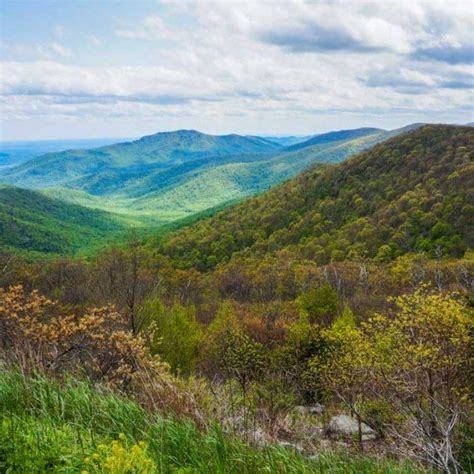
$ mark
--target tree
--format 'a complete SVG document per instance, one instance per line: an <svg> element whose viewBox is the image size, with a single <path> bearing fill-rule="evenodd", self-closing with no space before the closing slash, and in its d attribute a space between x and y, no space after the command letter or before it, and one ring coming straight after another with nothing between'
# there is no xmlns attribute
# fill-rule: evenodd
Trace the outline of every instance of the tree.
<svg viewBox="0 0 474 474"><path fill-rule="evenodd" d="M170 365L171 369L184 375L189 375L194 369L202 342L203 334L202 328L196 319L195 310L192 306L185 307L177 303L170 308L166 308L157 297L146 300L140 310L140 320L147 321L142 333L149 336L152 353L159 354L162 359Z"/></svg>
<svg viewBox="0 0 474 474"><path fill-rule="evenodd" d="M324 330L323 335L326 341L329 353L315 356L311 362L311 369L318 377L323 389L335 395L337 399L345 405L357 419L358 427L358 439L360 448L363 449L362 426L362 417L364 405L370 396L370 386L372 382L371 373L372 355L372 349L362 330L355 325L353 316L349 308L345 308L341 316L333 323L332 327Z"/></svg>
<svg viewBox="0 0 474 474"><path fill-rule="evenodd" d="M393 410L402 415L405 420L404 426L391 425L390 429L399 442L412 454L446 472L459 472L460 467L457 459L459 426L468 415L470 406L469 395L472 382L472 329L472 312L467 309L464 302L456 295L430 291L423 287L413 294L401 296L393 300L396 310L392 318L376 315L364 325L364 332L374 355L373 372L375 392L391 404Z"/></svg>
<svg viewBox="0 0 474 474"><path fill-rule="evenodd" d="M321 287L312 289L306 293L302 294L297 301L298 306L301 312L309 317L310 322L317 323L325 325L329 325L337 314L338 306L338 299L337 292L328 285L326 285Z"/></svg>

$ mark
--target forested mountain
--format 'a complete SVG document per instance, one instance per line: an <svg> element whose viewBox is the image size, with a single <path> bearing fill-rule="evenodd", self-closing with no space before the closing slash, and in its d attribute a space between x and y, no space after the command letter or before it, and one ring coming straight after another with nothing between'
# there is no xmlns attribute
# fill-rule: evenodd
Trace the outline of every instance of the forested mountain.
<svg viewBox="0 0 474 474"><path fill-rule="evenodd" d="M124 178L130 174L136 177L145 175L156 168L161 170L169 165L177 165L203 157L251 153L263 153L277 150L281 146L257 137L244 137L236 135L218 136L207 135L191 130L180 130L175 132L165 132L143 137L139 140L112 145L90 150L73 150L48 154L29 161L6 174L5 178L13 183L34 188L41 188L60 185L84 189L95 194L100 194L108 191L107 184L113 179ZM87 180L93 176L95 182L104 181L102 189L86 184Z"/></svg>
<svg viewBox="0 0 474 474"><path fill-rule="evenodd" d="M4 185L0 185L0 247L1 251L28 252L37 252L43 254L73 254L85 248L89 249L102 246L113 237L123 233L126 227L113 216L105 212L62 202L56 199L49 198L38 192Z"/></svg>
<svg viewBox="0 0 474 474"><path fill-rule="evenodd" d="M474 244L473 168L474 131L468 127L437 125L427 125L391 139L340 164L326 167L316 166L284 184L167 238L161 245L161 251L180 265L208 269L228 260L234 253L243 251L247 254L258 255L286 250L301 258L313 259L320 264L344 259L375 258L383 262L408 252L427 252L431 257L462 256L465 250Z"/></svg>
<svg viewBox="0 0 474 474"><path fill-rule="evenodd" d="M46 140L14 141L0 142L0 169L4 168L17 166L38 156L72 149L90 149L113 144L126 139L112 138L94 138L91 139Z"/></svg>
<svg viewBox="0 0 474 474"><path fill-rule="evenodd" d="M44 155L0 175L0 180L23 187L46 190L51 194L69 202L128 215L130 220L156 224L164 223L192 215L213 207L260 192L297 174L315 162L338 162L403 130L385 131L367 128L322 134L296 145L287 148L268 139L236 135L212 136L193 131L181 131L157 134L132 142L113 145L91 150L75 150Z"/></svg>
<svg viewBox="0 0 474 474"><path fill-rule="evenodd" d="M359 129L335 131L323 134L317 135L305 141L292 145L287 148L288 151L304 148L311 146L343 141L350 140L366 136L385 132L385 130L374 128L359 128Z"/></svg>

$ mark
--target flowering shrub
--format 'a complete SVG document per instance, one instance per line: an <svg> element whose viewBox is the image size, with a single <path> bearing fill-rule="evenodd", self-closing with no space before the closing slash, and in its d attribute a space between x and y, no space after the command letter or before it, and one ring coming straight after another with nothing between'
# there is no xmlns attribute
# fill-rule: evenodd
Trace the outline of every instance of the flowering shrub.
<svg viewBox="0 0 474 474"><path fill-rule="evenodd" d="M124 388L128 386L143 369L156 373L166 373L166 366L156 357L152 357L141 338L133 335L127 328L126 320L111 306L90 309L82 316L61 314L61 309L57 303L39 295L35 290L27 295L20 285L6 289L0 289L0 347L4 353L32 359L44 369L53 370L84 370L93 381L104 381L112 385Z"/></svg>
<svg viewBox="0 0 474 474"><path fill-rule="evenodd" d="M82 474L94 473L129 474L150 474L157 471L156 465L152 458L148 455L148 446L143 440L136 444L130 445L125 435L121 433L118 440L113 440L109 446L102 444L98 445L96 452L83 461L89 466L88 470L83 471Z"/></svg>

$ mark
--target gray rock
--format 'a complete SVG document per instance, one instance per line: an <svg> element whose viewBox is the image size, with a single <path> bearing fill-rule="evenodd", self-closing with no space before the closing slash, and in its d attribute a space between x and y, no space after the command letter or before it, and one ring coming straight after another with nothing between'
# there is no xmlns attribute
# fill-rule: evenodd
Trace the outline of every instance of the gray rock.
<svg viewBox="0 0 474 474"><path fill-rule="evenodd" d="M284 441L282 441L278 443L279 445L280 446L286 449L296 451L301 453L302 451L303 453L303 447L299 444L292 443Z"/></svg>
<svg viewBox="0 0 474 474"><path fill-rule="evenodd" d="M267 443L266 435L263 430L259 429L261 428L255 428L257 429L251 431L250 434L253 439L254 442L259 445L263 445Z"/></svg>
<svg viewBox="0 0 474 474"><path fill-rule="evenodd" d="M295 408L295 412L296 412L300 415L305 415L309 414L309 412L308 407L304 406L296 406Z"/></svg>
<svg viewBox="0 0 474 474"><path fill-rule="evenodd" d="M350 436L354 435L358 435L358 424L356 419L347 415L338 415L332 417L329 423L328 428L330 432L341 435ZM364 423L362 423L361 427L363 438L363 440L370 440L376 438L376 433L374 430Z"/></svg>
<svg viewBox="0 0 474 474"><path fill-rule="evenodd" d="M308 407L309 411L310 414L317 415L319 416L323 414L324 410L324 406L321 404L317 403Z"/></svg>
<svg viewBox="0 0 474 474"><path fill-rule="evenodd" d="M318 416L322 415L324 410L324 406L318 403L315 403L317 404L306 406L296 406L295 409L296 412L301 415L318 415Z"/></svg>

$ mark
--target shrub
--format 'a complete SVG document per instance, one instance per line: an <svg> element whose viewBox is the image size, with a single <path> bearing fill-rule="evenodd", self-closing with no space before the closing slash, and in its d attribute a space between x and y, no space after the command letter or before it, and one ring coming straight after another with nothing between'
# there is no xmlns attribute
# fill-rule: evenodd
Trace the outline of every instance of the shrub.
<svg viewBox="0 0 474 474"><path fill-rule="evenodd" d="M83 471L83 473L88 472L100 474L151 474L156 472L157 468L156 464L148 453L148 446L146 442L140 441L135 444L131 444L122 432L117 440L112 441L110 445L103 444L99 444L95 452L84 460L88 467L87 471Z"/></svg>
<svg viewBox="0 0 474 474"><path fill-rule="evenodd" d="M110 306L90 309L87 313L81 316L63 314L58 304L40 295L35 291L27 295L20 285L6 290L0 288L0 347L4 350L5 358L16 356L27 362L38 364L45 370L60 372L67 370L72 372L83 371L94 381L103 381L122 388L127 388L141 371L147 370L156 374L164 374L167 368L160 362L158 357L151 357L141 337L135 337L127 328L127 322Z"/></svg>
<svg viewBox="0 0 474 474"><path fill-rule="evenodd" d="M337 313L339 303L338 300L337 292L328 285L326 285L319 288L315 288L300 296L297 302L301 312L309 317L309 320L313 323L328 325L332 322Z"/></svg>

